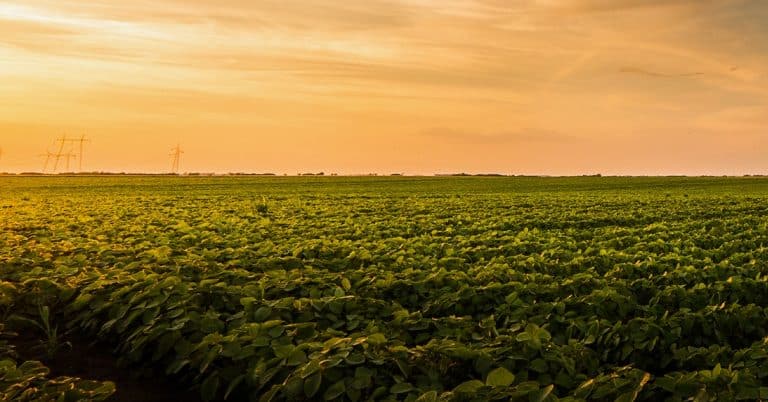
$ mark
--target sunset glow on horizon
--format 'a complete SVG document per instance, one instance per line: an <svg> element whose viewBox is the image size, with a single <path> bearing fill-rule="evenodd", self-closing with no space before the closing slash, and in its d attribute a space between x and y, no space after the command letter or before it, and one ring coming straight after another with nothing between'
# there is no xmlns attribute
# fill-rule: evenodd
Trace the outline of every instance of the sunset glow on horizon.
<svg viewBox="0 0 768 402"><path fill-rule="evenodd" d="M487 173L569 175L588 174L768 174L768 2L760 0L373 0L358 2L331 0L136 0L8 0L0 5L0 172L40 171L56 137L90 137L84 156L85 171L166 172L171 166L170 150L178 144L183 148L182 171L367 174Z"/></svg>

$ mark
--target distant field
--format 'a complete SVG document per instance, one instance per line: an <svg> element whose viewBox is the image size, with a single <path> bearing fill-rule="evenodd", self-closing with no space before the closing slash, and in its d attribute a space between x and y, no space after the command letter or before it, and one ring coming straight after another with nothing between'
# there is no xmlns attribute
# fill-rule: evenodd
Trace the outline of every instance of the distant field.
<svg viewBox="0 0 768 402"><path fill-rule="evenodd" d="M27 320L39 321L43 306L51 311L51 322L71 338L94 340L112 348L127 369L166 379L175 388L191 387L205 400L429 400L599 401L768 399L768 179L754 178L265 177L0 177L0 311L6 330L50 340ZM0 399L37 400L49 397L104 399L114 392L109 378L76 379L80 372L48 374L42 364L22 363L27 357L13 355L11 344L19 347L18 337L0 345ZM50 367L57 366L55 350L40 357Z"/></svg>

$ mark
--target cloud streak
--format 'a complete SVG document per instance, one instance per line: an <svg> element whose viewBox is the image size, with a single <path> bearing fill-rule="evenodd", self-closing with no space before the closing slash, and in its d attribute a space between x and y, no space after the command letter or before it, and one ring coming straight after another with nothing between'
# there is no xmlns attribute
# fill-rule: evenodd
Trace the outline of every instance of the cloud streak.
<svg viewBox="0 0 768 402"><path fill-rule="evenodd" d="M693 77L702 76L706 74L702 72L682 73L666 73L651 71L645 69L634 67L623 67L618 71L622 73L636 74L653 77L670 78L689 77Z"/></svg>

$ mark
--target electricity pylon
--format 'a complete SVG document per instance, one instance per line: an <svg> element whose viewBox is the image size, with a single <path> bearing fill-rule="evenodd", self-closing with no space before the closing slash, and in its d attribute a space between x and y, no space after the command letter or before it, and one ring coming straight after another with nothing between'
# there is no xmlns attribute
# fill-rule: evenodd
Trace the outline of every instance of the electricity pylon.
<svg viewBox="0 0 768 402"><path fill-rule="evenodd" d="M62 155L60 156L65 158L66 167L66 171L64 171L68 173L71 172L70 167L70 161L78 157L78 155L71 152L69 152Z"/></svg>
<svg viewBox="0 0 768 402"><path fill-rule="evenodd" d="M46 154L37 155L41 157L44 156L46 157L42 173L44 173L47 171L50 160L53 156L54 158L56 154L53 153L49 151L47 151Z"/></svg>
<svg viewBox="0 0 768 402"><path fill-rule="evenodd" d="M84 143L92 141L84 136L86 135L80 135L82 136L78 139L74 139L70 140L71 142L80 144L79 145L79 154L77 155L78 159L78 171L82 173L82 166L84 150Z"/></svg>
<svg viewBox="0 0 768 402"><path fill-rule="evenodd" d="M42 172L45 173L48 171L48 167L52 158L54 161L54 167L50 173L56 173L58 170L58 163L61 159L65 159L63 163L65 168L65 172L70 172L70 161L78 157L78 155L71 152L61 153L61 154L48 151L44 154L37 155L46 158L44 164Z"/></svg>
<svg viewBox="0 0 768 402"><path fill-rule="evenodd" d="M65 155L63 151L64 151L65 144L69 141L66 136L67 135L63 135L63 136L55 141L55 142L59 143L58 153L57 151L54 155L52 155L55 159L53 171L55 173L58 169L59 162L61 158Z"/></svg>
<svg viewBox="0 0 768 402"><path fill-rule="evenodd" d="M59 171L59 166L63 158L66 168L67 173L71 171L70 166L71 160L75 158L79 158L79 164L78 171L82 173L82 167L85 142L90 142L90 140L83 135L79 138L69 138L65 135L53 141L57 148L56 152L46 151L46 153L38 156L45 156L46 158L43 170L43 173L47 172L49 164L53 159L53 168L51 173L55 173ZM80 154L75 154L73 151L75 144L79 145ZM65 148L69 143L69 149L65 153Z"/></svg>
<svg viewBox="0 0 768 402"><path fill-rule="evenodd" d="M168 155L172 157L172 162L171 173L177 174L179 173L180 163L181 154L185 152L181 149L179 144L177 144L177 146L171 150L172 154Z"/></svg>
<svg viewBox="0 0 768 402"><path fill-rule="evenodd" d="M84 150L84 143L92 141L84 136L82 134L80 138L67 138L64 136L58 140L62 145L61 149L63 149L63 143L78 144L79 146L79 154L77 155L79 164L78 172L82 172L82 166ZM70 150L70 155L65 155L71 157L72 155ZM66 156L62 155L60 156Z"/></svg>

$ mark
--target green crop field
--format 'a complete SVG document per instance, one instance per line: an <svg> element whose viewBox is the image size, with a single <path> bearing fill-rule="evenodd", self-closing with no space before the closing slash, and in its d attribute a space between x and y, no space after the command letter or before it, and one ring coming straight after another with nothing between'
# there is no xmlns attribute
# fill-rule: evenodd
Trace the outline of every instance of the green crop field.
<svg viewBox="0 0 768 402"><path fill-rule="evenodd" d="M124 393L120 380L66 370L60 361L73 354L88 356L94 343L109 351L120 370L160 381L182 392L189 389L202 400L263 401L339 400L364 401L512 400L517 401L697 401L768 400L768 178L624 178L380 177L376 178L54 177L0 177L0 314L4 336L0 344L0 400L108 400Z"/></svg>

